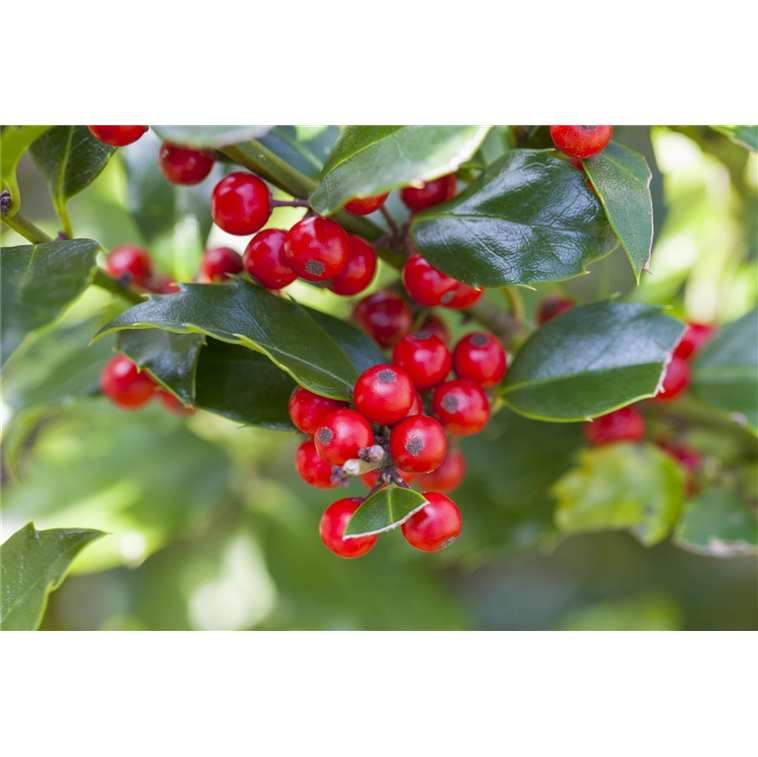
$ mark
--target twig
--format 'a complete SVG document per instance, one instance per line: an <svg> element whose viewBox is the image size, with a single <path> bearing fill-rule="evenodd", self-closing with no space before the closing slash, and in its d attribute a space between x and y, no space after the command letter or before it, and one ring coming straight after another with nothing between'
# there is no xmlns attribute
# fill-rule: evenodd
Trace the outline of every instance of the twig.
<svg viewBox="0 0 758 757"><path fill-rule="evenodd" d="M52 242L53 238L18 213L11 217L4 215L0 216L2 223L34 244L38 244Z"/></svg>
<svg viewBox="0 0 758 757"><path fill-rule="evenodd" d="M525 319L525 311L523 301L519 292L513 287L503 287L503 291L505 296L508 301L511 313L514 319L518 322L523 323Z"/></svg>
<svg viewBox="0 0 758 757"><path fill-rule="evenodd" d="M91 283L94 285L106 290L123 298L133 304L138 304L144 301L143 297L139 292L124 284L117 279L111 276L102 269L97 267L94 272Z"/></svg>

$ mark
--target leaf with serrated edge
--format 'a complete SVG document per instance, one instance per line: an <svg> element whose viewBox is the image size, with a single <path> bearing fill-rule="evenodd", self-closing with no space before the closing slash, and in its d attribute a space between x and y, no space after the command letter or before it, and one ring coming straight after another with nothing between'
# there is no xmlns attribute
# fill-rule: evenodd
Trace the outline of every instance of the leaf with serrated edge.
<svg viewBox="0 0 758 757"><path fill-rule="evenodd" d="M384 487L362 503L352 516L346 527L344 534L345 539L378 534L399 527L429 502L419 493L411 489L392 485Z"/></svg>

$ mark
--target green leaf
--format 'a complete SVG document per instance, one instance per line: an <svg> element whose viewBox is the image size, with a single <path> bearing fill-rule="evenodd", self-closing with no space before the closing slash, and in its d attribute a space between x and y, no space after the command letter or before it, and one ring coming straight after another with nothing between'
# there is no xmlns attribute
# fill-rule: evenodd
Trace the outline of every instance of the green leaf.
<svg viewBox="0 0 758 757"><path fill-rule="evenodd" d="M664 539L680 515L683 497L684 473L668 454L647 443L638 445L618 443L593 449L585 449L579 453L577 467L569 471L554 484L551 491L557 500L556 523L560 529L567 533L613 529L627 529L643 544L650 546Z"/></svg>
<svg viewBox="0 0 758 757"><path fill-rule="evenodd" d="M1 271L0 334L2 340L4 364L28 334L56 319L67 305L82 293L89 283L98 247L97 241L84 239L71 240L0 249L0 267Z"/></svg>
<svg viewBox="0 0 758 757"><path fill-rule="evenodd" d="M598 193L609 221L628 257L638 283L643 270L649 270L653 239L653 205L650 187L652 173L644 157L637 152L612 141L601 153L583 162L586 173Z"/></svg>
<svg viewBox="0 0 758 757"><path fill-rule="evenodd" d="M295 126L275 126L263 136L258 138L259 142L291 166L309 178L316 180L320 178L323 165L333 145L339 134L339 129L335 126L328 126L309 139L305 139L299 136Z"/></svg>
<svg viewBox="0 0 758 757"><path fill-rule="evenodd" d="M711 128L726 136L733 142L753 152L758 152L758 126L738 126L711 126Z"/></svg>
<svg viewBox="0 0 758 757"><path fill-rule="evenodd" d="M88 529L60 529L37 531L30 522L0 546L0 587L0 630L9 631L36 630L43 617L49 593L61 585L72 561L85 546L105 534L100 531Z"/></svg>
<svg viewBox="0 0 758 757"><path fill-rule="evenodd" d="M12 202L8 214L9 218L13 216L20 210L21 198L16 176L16 170L20 159L33 142L49 130L52 126L16 126L8 125L3 128L0 138L0 178L2 189L10 192Z"/></svg>
<svg viewBox="0 0 758 757"><path fill-rule="evenodd" d="M490 128L485 126L347 126L339 137L324 168L321 182L311 197L311 205L318 214L327 215L337 211L353 198L380 194L403 186L433 179L452 172L475 153Z"/></svg>
<svg viewBox="0 0 758 757"><path fill-rule="evenodd" d="M725 416L746 427L753 433L758 434L758 307L738 320L724 326L703 348L695 360L693 366L692 392L701 401Z"/></svg>
<svg viewBox="0 0 758 757"><path fill-rule="evenodd" d="M601 301L573 309L552 320L531 335L519 352L508 372L501 390L504 400L511 408L528 417L559 422L584 420L600 416L641 399L654 396L672 352L685 329L684 324L667 315L659 308L639 304Z"/></svg>
<svg viewBox="0 0 758 757"><path fill-rule="evenodd" d="M391 485L386 486L364 501L351 517L345 529L344 536L348 538L381 533L396 528L401 525L429 502L421 494L411 489Z"/></svg>
<svg viewBox="0 0 758 757"><path fill-rule="evenodd" d="M545 151L527 150L511 150L492 165L462 193L449 202L436 206L416 215L411 226L411 234L418 250L435 266L446 273L473 286L497 287L566 280L586 273L587 265L610 254L618 245L599 201L586 184L585 177L566 162Z"/></svg>
<svg viewBox="0 0 758 757"><path fill-rule="evenodd" d="M720 557L747 555L758 555L758 515L734 490L723 488L713 488L705 491L687 504L683 515L676 528L674 539L683 548L693 552Z"/></svg>
<svg viewBox="0 0 758 757"><path fill-rule="evenodd" d="M56 212L67 235L72 238L73 234L68 217L66 205L69 199L90 185L102 171L116 148L106 145L92 136L87 126L56 126L34 141L30 148L30 153L37 167L47 182Z"/></svg>
<svg viewBox="0 0 758 757"><path fill-rule="evenodd" d="M152 131L162 140L170 141L171 143L197 149L217 149L260 137L267 133L271 127L267 126L189 126L177 125L175 126L151 126Z"/></svg>

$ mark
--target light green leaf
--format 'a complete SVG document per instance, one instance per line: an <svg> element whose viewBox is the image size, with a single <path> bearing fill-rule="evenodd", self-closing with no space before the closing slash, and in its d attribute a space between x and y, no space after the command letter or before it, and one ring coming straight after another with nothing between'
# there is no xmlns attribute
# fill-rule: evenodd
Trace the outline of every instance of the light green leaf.
<svg viewBox="0 0 758 757"><path fill-rule="evenodd" d="M249 140L255 139L266 134L271 126L179 126L152 126L151 128L160 139L184 146L196 149L217 149Z"/></svg>
<svg viewBox="0 0 758 757"><path fill-rule="evenodd" d="M21 198L16 176L16 170L20 159L33 142L49 130L52 126L17 126L9 125L3 127L0 139L0 179L3 190L9 190L11 197L11 205L8 213L8 217L13 217L21 207Z"/></svg>
<svg viewBox="0 0 758 757"><path fill-rule="evenodd" d="M395 486L385 486L361 504L349 520L344 533L345 538L362 536L381 533L396 528L401 525L429 502L421 494L411 489Z"/></svg>

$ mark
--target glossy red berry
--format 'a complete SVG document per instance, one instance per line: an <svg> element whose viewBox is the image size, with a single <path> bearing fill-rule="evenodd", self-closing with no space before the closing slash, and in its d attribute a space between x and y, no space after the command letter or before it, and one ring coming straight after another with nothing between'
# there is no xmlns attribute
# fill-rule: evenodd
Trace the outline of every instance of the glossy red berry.
<svg viewBox="0 0 758 757"><path fill-rule="evenodd" d="M201 277L208 282L224 281L231 275L240 273L243 269L243 265L241 256L231 248L225 247L210 249L205 252L201 265Z"/></svg>
<svg viewBox="0 0 758 757"><path fill-rule="evenodd" d="M290 285L297 277L288 264L284 250L284 241L287 233L278 229L267 229L256 234L246 247L243 257L244 269L266 289L277 290Z"/></svg>
<svg viewBox="0 0 758 757"><path fill-rule="evenodd" d="M702 347L713 335L715 328L711 325L688 322L688 326L674 352L674 356L684 359L687 359L698 352Z"/></svg>
<svg viewBox="0 0 758 757"><path fill-rule="evenodd" d="M416 392L413 404L405 417L407 418L422 414L423 412L423 405L420 394Z"/></svg>
<svg viewBox="0 0 758 757"><path fill-rule="evenodd" d="M376 254L372 246L358 236L348 234L350 252L348 262L341 272L332 278L327 287L336 294L346 296L351 296L359 293L368 287L374 277L377 264Z"/></svg>
<svg viewBox="0 0 758 757"><path fill-rule="evenodd" d="M421 390L430 389L445 380L452 366L452 357L446 345L438 336L421 331L406 336L398 343L393 352L393 363L406 371L417 388Z"/></svg>
<svg viewBox="0 0 758 757"><path fill-rule="evenodd" d="M444 495L436 492L425 492L423 495L430 503L409 518L402 526L402 532L408 542L415 548L425 552L435 552L445 548L454 542L460 533L462 526L462 520L460 512L454 502Z"/></svg>
<svg viewBox="0 0 758 757"><path fill-rule="evenodd" d="M319 454L322 458L331 464L341 466L348 460L357 458L359 450L371 446L373 442L373 433L367 420L358 412L348 409L343 409L330 414L317 428L314 441Z"/></svg>
<svg viewBox="0 0 758 757"><path fill-rule="evenodd" d="M152 399L156 391L156 384L148 374L140 371L130 359L123 355L115 355L105 365L100 376L100 390L111 399L117 406L128 409L135 409L142 406Z"/></svg>
<svg viewBox="0 0 758 757"><path fill-rule="evenodd" d="M109 273L116 278L144 288L152 275L152 264L148 253L138 245L126 244L114 248L107 257L106 268Z"/></svg>
<svg viewBox="0 0 758 757"><path fill-rule="evenodd" d="M450 344L450 332L444 320L440 317L434 314L429 314L424 320L418 330L425 333L432 334L440 338L446 346Z"/></svg>
<svg viewBox="0 0 758 757"><path fill-rule="evenodd" d="M433 418L423 415L418 415L405 419L393 428L390 437L390 452L393 459L400 468L415 473L428 473L441 465L447 453L447 436L441 424Z"/></svg>
<svg viewBox="0 0 758 757"><path fill-rule="evenodd" d="M601 152L608 144L612 138L613 126L551 126L550 131L552 140L557 148L570 157L582 159L587 159Z"/></svg>
<svg viewBox="0 0 758 757"><path fill-rule="evenodd" d="M466 469L466 463L464 453L457 449L449 449L446 457L442 464L433 471L419 476L418 481L422 488L445 493L453 492L462 482L465 477Z"/></svg>
<svg viewBox="0 0 758 757"><path fill-rule="evenodd" d="M196 411L194 408L185 406L176 396L169 392L160 389L157 393L158 398L165 409L172 414L182 417L186 417L194 415Z"/></svg>
<svg viewBox="0 0 758 757"><path fill-rule="evenodd" d="M627 406L583 424L585 437L589 444L597 446L619 441L635 442L643 440L645 431L645 424L644 419L637 409L631 406Z"/></svg>
<svg viewBox="0 0 758 757"><path fill-rule="evenodd" d="M295 468L304 481L315 488L326 489L334 488L339 485L336 480L332 482L332 465L322 459L318 453L313 440L309 439L301 443L295 455Z"/></svg>
<svg viewBox="0 0 758 757"><path fill-rule="evenodd" d="M418 187L405 187L400 192L400 197L403 203L412 210L420 211L451 199L455 196L456 186L456 177L453 173L425 183Z"/></svg>
<svg viewBox="0 0 758 757"><path fill-rule="evenodd" d="M448 432L460 436L464 436L474 434L482 430L486 425L490 416L490 409L488 399L481 387L476 383L467 379L458 379L441 384L435 391L433 397L433 410Z"/></svg>
<svg viewBox="0 0 758 757"><path fill-rule="evenodd" d="M462 310L470 307L479 300L484 293L484 289L472 287L462 282L458 282L456 287L453 291L451 297L447 298L447 301L443 302L444 306L451 309Z"/></svg>
<svg viewBox="0 0 758 757"><path fill-rule="evenodd" d="M159 154L159 167L164 176L171 182L178 185L194 185L200 183L210 174L215 162L215 155L213 151L203 150L195 150L182 147L163 141Z"/></svg>
<svg viewBox="0 0 758 757"><path fill-rule="evenodd" d="M412 329L413 318L409 306L401 296L387 291L381 291L364 298L357 303L352 312L352 319L381 346L385 348L392 348Z"/></svg>
<svg viewBox="0 0 758 757"><path fill-rule="evenodd" d="M363 499L355 498L346 498L337 501L328 507L321 518L319 530L322 541L327 548L337 556L349 559L363 556L371 550L377 541L377 535L364 536L352 538L344 538L344 532L351 517L362 503Z"/></svg>
<svg viewBox="0 0 758 757"><path fill-rule="evenodd" d="M377 483L380 472L380 470L374 470L360 476L360 479L369 490L373 488ZM410 483L415 478L415 474L404 470L398 470L398 473L405 483Z"/></svg>
<svg viewBox="0 0 758 757"><path fill-rule="evenodd" d="M368 369L359 377L354 388L353 398L357 411L374 423L390 425L398 422L405 417L413 405L416 395L416 391L410 376L403 369L393 365L377 365Z"/></svg>
<svg viewBox="0 0 758 757"><path fill-rule="evenodd" d="M386 193L381 195L361 198L357 198L347 203L343 208L353 214L363 216L374 212L382 206L390 193Z"/></svg>
<svg viewBox="0 0 758 757"><path fill-rule="evenodd" d="M211 201L211 211L214 222L225 231L233 235L244 236L257 232L266 224L271 214L270 193L266 184L256 176L242 172L235 172L222 179L213 190Z"/></svg>
<svg viewBox="0 0 758 757"><path fill-rule="evenodd" d="M538 325L541 326L564 312L572 309L575 305L574 301L564 297L558 296L551 296L545 298L540 302L536 311L535 318Z"/></svg>
<svg viewBox="0 0 758 757"><path fill-rule="evenodd" d="M89 130L95 138L102 142L111 146L120 147L126 146L135 142L147 132L149 126L88 126Z"/></svg>
<svg viewBox="0 0 758 757"><path fill-rule="evenodd" d="M689 385L691 377L691 372L689 364L683 358L674 356L669 364L666 368L665 373L659 393L653 399L653 401L660 402L669 402L675 400L685 392Z"/></svg>
<svg viewBox="0 0 758 757"><path fill-rule="evenodd" d="M295 224L287 233L285 240L285 253L289 265L298 276L309 281L324 281L337 275L345 268L350 256L350 246L347 234L337 223L330 219L316 216L310 216Z"/></svg>
<svg viewBox="0 0 758 757"><path fill-rule="evenodd" d="M469 379L479 384L484 388L492 387L501 381L507 371L507 361L505 349L499 339L490 334L483 332L475 332L464 337L457 343L453 355L453 362L456 373L459 378Z"/></svg>
<svg viewBox="0 0 758 757"><path fill-rule="evenodd" d="M419 254L415 253L406 261L402 273L403 282L410 297L419 304L431 307L446 304L454 297L455 290L459 282L443 273L433 266Z"/></svg>
<svg viewBox="0 0 758 757"><path fill-rule="evenodd" d="M303 387L299 386L294 389L289 401L289 414L293 423L300 431L311 436L315 434L317 429L326 419L330 414L348 408L348 403L344 401L323 397L312 392Z"/></svg>

